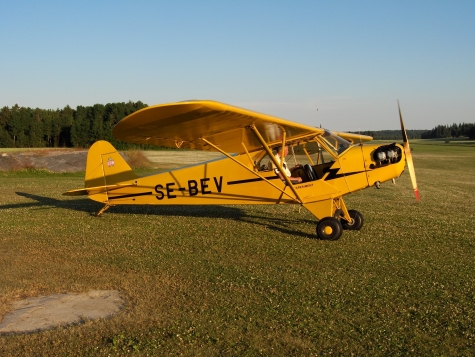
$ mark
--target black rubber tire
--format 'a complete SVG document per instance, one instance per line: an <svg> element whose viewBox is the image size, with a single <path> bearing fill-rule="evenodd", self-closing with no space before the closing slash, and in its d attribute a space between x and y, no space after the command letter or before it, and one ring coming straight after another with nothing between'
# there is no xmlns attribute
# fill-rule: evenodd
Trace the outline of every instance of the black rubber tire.
<svg viewBox="0 0 475 357"><path fill-rule="evenodd" d="M343 230L341 222L337 219L333 217L326 217L319 221L316 228L316 232L318 237L323 240L337 240L341 237ZM327 231L330 230L330 232Z"/></svg>
<svg viewBox="0 0 475 357"><path fill-rule="evenodd" d="M343 229L348 230L359 230L363 227L364 221L363 215L358 211L354 210L349 210L348 212L350 216L354 221L352 225L347 221L343 219L341 221Z"/></svg>

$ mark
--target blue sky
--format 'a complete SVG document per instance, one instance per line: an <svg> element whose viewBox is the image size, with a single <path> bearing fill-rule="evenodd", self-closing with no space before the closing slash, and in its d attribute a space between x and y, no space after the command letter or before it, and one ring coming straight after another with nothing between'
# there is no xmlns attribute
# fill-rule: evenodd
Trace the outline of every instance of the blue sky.
<svg viewBox="0 0 475 357"><path fill-rule="evenodd" d="M410 129L429 129L437 125L475 121L475 1L185 1L73 1L0 1L0 107L18 105L48 109L139 100L150 105L192 99L212 99L306 124L325 127L334 130L377 130L398 128L397 98L400 100L406 126Z"/></svg>

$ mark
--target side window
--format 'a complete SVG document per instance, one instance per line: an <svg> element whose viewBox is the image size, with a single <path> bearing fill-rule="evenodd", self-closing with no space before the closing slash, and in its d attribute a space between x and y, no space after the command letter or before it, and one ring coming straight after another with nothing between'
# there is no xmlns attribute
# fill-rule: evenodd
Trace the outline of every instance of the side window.
<svg viewBox="0 0 475 357"><path fill-rule="evenodd" d="M289 152L286 158L286 161L290 168L298 164L302 165L309 164L320 165L334 161L333 157L327 152L319 147L316 142L309 142L298 145L294 145L293 150L289 146ZM260 171L268 171L273 170L273 164L268 154L264 151L263 151L255 155L255 162ZM308 159L307 152L310 157L311 161Z"/></svg>
<svg viewBox="0 0 475 357"><path fill-rule="evenodd" d="M273 169L273 164L268 154L266 153L260 160L257 164L258 168L259 166L259 171L269 171Z"/></svg>
<svg viewBox="0 0 475 357"><path fill-rule="evenodd" d="M314 142L308 142L294 147L294 151L296 156L297 162L298 163L303 165L308 164L312 164L308 158L307 154L309 155L314 165L318 165L329 162L334 161L333 157L327 152L318 146L318 143ZM289 153L287 160L288 164L296 163Z"/></svg>

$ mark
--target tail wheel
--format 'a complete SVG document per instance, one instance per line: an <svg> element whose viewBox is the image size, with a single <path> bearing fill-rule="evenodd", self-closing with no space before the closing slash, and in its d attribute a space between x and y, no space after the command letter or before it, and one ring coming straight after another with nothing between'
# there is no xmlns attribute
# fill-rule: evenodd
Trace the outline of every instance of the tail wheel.
<svg viewBox="0 0 475 357"><path fill-rule="evenodd" d="M358 211L354 210L349 210L348 212L353 221L351 223L347 221L342 219L342 225L343 229L348 230L360 230L362 227L364 223L363 215Z"/></svg>
<svg viewBox="0 0 475 357"><path fill-rule="evenodd" d="M341 222L337 219L333 217L326 217L319 221L316 228L316 232L318 237L323 240L337 240L342 236L343 228Z"/></svg>

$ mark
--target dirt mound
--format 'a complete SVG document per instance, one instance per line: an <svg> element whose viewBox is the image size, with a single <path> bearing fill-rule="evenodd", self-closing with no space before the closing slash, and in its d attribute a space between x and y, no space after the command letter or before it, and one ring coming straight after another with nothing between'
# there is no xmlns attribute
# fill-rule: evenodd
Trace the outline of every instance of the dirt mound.
<svg viewBox="0 0 475 357"><path fill-rule="evenodd" d="M28 169L44 169L49 171L58 173L73 172L85 172L87 156L87 150L61 149L44 149L21 152L5 153L0 150L0 171L6 171ZM133 169L140 168L164 169L168 170L180 167L223 158L223 154L214 152L166 150L158 151L149 151L132 150L120 153L123 158Z"/></svg>
<svg viewBox="0 0 475 357"><path fill-rule="evenodd" d="M24 152L11 154L7 153L0 154L0 171L5 171L27 169L44 169L53 172L61 173L68 172L78 172L85 171L86 160L87 156L87 151L83 150L79 151L40 150L38 151Z"/></svg>

